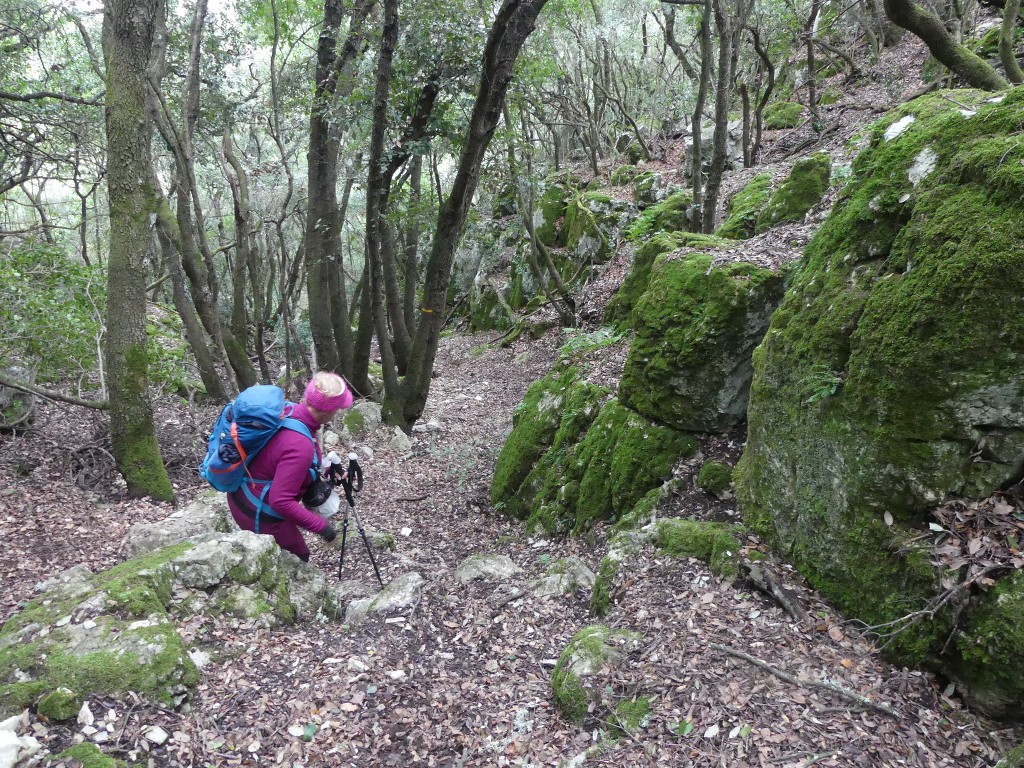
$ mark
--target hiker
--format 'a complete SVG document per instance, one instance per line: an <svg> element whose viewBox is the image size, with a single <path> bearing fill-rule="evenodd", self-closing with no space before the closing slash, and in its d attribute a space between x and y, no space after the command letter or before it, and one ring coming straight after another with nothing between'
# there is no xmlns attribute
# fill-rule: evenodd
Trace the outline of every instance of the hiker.
<svg viewBox="0 0 1024 768"><path fill-rule="evenodd" d="M315 441L292 429L280 429L258 453L247 468L253 479L272 481L265 499L264 511L259 515L258 526L254 506L246 496L243 489L228 494L228 504L234 519L241 529L273 536L280 547L307 562L311 553L299 529L305 529L317 534L326 542L333 543L337 534L334 526L302 503L303 496L316 479L311 467L320 465L319 448ZM290 416L306 425L312 435L323 425L329 423L338 410L350 408L354 399L342 376L329 372L318 372L311 379L300 402L287 407ZM251 492L259 493L257 484L248 483Z"/></svg>

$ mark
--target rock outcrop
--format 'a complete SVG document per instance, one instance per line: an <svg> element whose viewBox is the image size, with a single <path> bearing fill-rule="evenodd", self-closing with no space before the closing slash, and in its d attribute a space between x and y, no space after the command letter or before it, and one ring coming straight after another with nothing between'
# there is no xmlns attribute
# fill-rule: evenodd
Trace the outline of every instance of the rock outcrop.
<svg viewBox="0 0 1024 768"><path fill-rule="evenodd" d="M899 108L873 127L869 145L853 164L853 179L808 248L755 359L747 445L736 476L746 520L776 544L824 595L867 625L878 625L922 610L945 589L942 578L959 583L967 578L967 566L952 572L935 568L928 533L929 513L950 498L980 499L1020 481L1024 468L1024 254L1024 87L1001 94L967 91L923 97ZM1024 714L1024 683L1019 673L1024 645L1019 619L1011 618L1024 593L1016 575L984 593L975 584L927 620L914 622L891 641L890 649L908 663L929 662L959 680L970 701L993 714Z"/></svg>

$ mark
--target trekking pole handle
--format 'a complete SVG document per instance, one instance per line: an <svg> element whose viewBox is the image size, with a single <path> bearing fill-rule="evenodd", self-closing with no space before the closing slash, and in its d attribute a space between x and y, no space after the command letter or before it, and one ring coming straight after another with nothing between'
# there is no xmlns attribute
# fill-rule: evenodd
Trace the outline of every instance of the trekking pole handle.
<svg viewBox="0 0 1024 768"><path fill-rule="evenodd" d="M354 492L359 492L363 486L363 474L360 466L357 461L358 457L356 453L352 452L348 454L349 463L348 472L348 479Z"/></svg>

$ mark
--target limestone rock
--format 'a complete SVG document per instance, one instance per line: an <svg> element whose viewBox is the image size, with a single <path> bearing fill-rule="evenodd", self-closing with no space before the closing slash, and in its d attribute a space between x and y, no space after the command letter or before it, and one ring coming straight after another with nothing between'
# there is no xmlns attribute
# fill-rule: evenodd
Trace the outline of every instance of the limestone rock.
<svg viewBox="0 0 1024 768"><path fill-rule="evenodd" d="M455 576L458 583L463 585L477 579L494 580L506 580L523 571L507 555L479 555L469 556L458 566Z"/></svg>
<svg viewBox="0 0 1024 768"><path fill-rule="evenodd" d="M636 650L642 641L642 635L626 630L614 629L600 625L593 625L580 630L570 641L562 653L552 673L552 690L558 707L567 718L577 723L582 722L586 716L593 694L584 684L584 679L620 662L626 654Z"/></svg>
<svg viewBox="0 0 1024 768"><path fill-rule="evenodd" d="M852 616L871 626L920 610L942 590L927 541L920 540L933 508L948 498L980 499L1019 480L1024 460L1024 168L1020 126L1024 118L1024 88L997 94L966 90L922 97L893 111L873 127L841 199L809 244L757 354L748 415L748 442L734 477L744 518L792 558L814 587ZM952 671L980 707L996 715L1024 711L1019 669L1024 658L1019 647L990 652L1003 661L994 666L963 647L946 647L946 639L982 620L990 637L999 621L1008 637L1018 631L985 607L1002 598L996 588L978 602L959 615L943 611L895 639L888 649L904 663Z"/></svg>
<svg viewBox="0 0 1024 768"><path fill-rule="evenodd" d="M352 601L346 609L344 622L352 627L362 623L370 614L396 611L413 606L421 599L421 589L425 579L417 572L408 572L396 578L390 582L375 596Z"/></svg>
<svg viewBox="0 0 1024 768"><path fill-rule="evenodd" d="M741 262L717 263L712 255L695 254L660 262L652 272L649 287L633 313L636 334L620 383L619 396L623 403L650 418L684 431L723 432L745 419L753 370L752 353L766 332L772 314L782 299L784 284L781 274Z"/></svg>
<svg viewBox="0 0 1024 768"><path fill-rule="evenodd" d="M530 586L536 596L541 598L554 597L566 594L571 594L579 590L588 592L592 589L595 579L594 573L577 556L571 556L553 563L548 569L548 573L544 577L530 582Z"/></svg>
<svg viewBox="0 0 1024 768"><path fill-rule="evenodd" d="M183 508L173 513L163 520L155 523L137 523L130 527L125 540L125 549L130 558L209 533L236 531L237 527L230 514L225 494L210 491Z"/></svg>

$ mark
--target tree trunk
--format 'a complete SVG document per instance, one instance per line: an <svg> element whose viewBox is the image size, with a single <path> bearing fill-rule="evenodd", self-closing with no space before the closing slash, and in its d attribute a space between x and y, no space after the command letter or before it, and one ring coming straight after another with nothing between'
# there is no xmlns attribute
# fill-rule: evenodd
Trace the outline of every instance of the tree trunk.
<svg viewBox="0 0 1024 768"><path fill-rule="evenodd" d="M932 56L973 87L991 91L1005 89L1008 84L986 61L955 40L935 12L910 0L884 0L885 12L894 23L916 35L925 42Z"/></svg>
<svg viewBox="0 0 1024 768"><path fill-rule="evenodd" d="M341 363L338 348L348 343L335 338L334 314L347 315L347 306L334 306L344 303L344 294L331 296L329 276L329 261L341 256L340 221L338 214L337 187L341 130L331 116L335 100L351 91L352 83L348 74L365 44L364 24L375 0L359 0L351 10L349 34L341 50L337 50L337 36L345 10L344 0L325 0L323 26L318 43L314 102L310 114L310 134L307 157L308 201L305 241L310 326L318 367L337 371ZM350 326L345 324L336 329L350 335Z"/></svg>
<svg viewBox="0 0 1024 768"><path fill-rule="evenodd" d="M733 20L724 4L728 0L714 0L713 4L716 28L718 33L719 43L718 69L715 99L715 126L712 157L705 189L702 207L701 232L712 233L716 227L718 201L722 178L728 161L728 121L732 92L730 72L730 63L732 55L733 31Z"/></svg>
<svg viewBox="0 0 1024 768"><path fill-rule="evenodd" d="M383 0L384 16L373 101L373 120L369 145L366 199L366 254L368 269L368 289L372 318L376 334L384 379L383 417L392 423L400 405L399 381L388 327L385 303L385 273L383 247L385 222L383 213L387 198L385 172L383 160L385 134L388 122L388 106L395 48L398 36L398 17L397 0Z"/></svg>
<svg viewBox="0 0 1024 768"><path fill-rule="evenodd" d="M1016 59L1014 46L1015 24L1020 8L1021 0L1007 0L1003 13L1004 17L1002 22L999 45L1000 60L1011 83L1016 84L1024 83L1024 74Z"/></svg>
<svg viewBox="0 0 1024 768"><path fill-rule="evenodd" d="M150 182L153 174L150 141L150 124L146 117L146 73L153 47L154 28L165 8L156 0L109 0L104 6L103 37L106 65L106 97L107 169L110 224L110 246L108 266L107 333L105 354L109 389L111 443L117 468L127 484L128 495L135 497L148 496L161 501L173 501L173 490L160 454L148 391L148 356L146 332L146 282L142 261L152 242L151 218L155 217L157 200Z"/></svg>
<svg viewBox="0 0 1024 768"><path fill-rule="evenodd" d="M222 137L222 155L224 162L224 171L232 194L233 214L235 229L235 257L232 267L232 297L231 330L233 337L248 349L249 345L249 319L246 307L246 278L251 254L249 201L248 182L244 169L233 152L230 129L225 127Z"/></svg>
<svg viewBox="0 0 1024 768"><path fill-rule="evenodd" d="M711 78L713 52L710 27L711 27L712 0L704 0L699 32L701 59L700 75L692 122L692 139L693 143L691 157L693 199L691 228L695 231L702 231L704 200L704 187L701 131L704 107Z"/></svg>
<svg viewBox="0 0 1024 768"><path fill-rule="evenodd" d="M445 317L445 308L454 257L477 185L484 155L500 119L515 62L524 43L533 30L537 16L548 0L505 0L497 13L484 50L480 83L451 192L440 208L427 266L422 308L413 345L408 374L403 381L401 411L402 426L409 429L425 408L433 366Z"/></svg>

